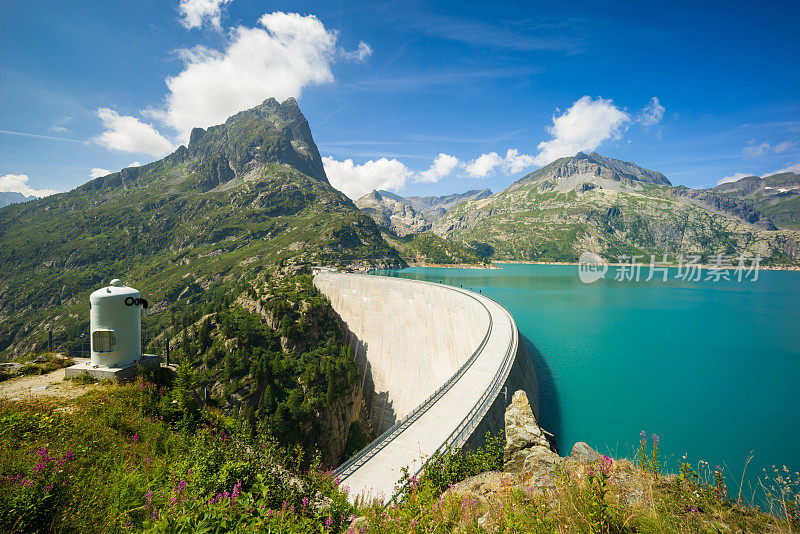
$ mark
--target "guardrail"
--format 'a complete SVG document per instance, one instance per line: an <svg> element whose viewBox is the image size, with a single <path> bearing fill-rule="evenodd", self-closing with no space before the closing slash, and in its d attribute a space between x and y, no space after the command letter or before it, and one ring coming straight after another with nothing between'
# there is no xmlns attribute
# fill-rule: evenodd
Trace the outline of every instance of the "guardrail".
<svg viewBox="0 0 800 534"><path fill-rule="evenodd" d="M489 325L486 333L480 344L467 361L439 388L406 417L388 429L355 456L334 470L342 481L373 457L390 443L439 400L472 365L485 347L491 334L493 323L492 315L481 300L469 294L466 290L450 287L454 291L459 292L475 300L487 311L489 318ZM508 318L512 326L512 341L507 348L502 365L495 374L490 385L478 401L445 441L441 444L433 454L438 454L453 446L460 447L466 442L489 411L509 375L514 362L518 345L518 333L514 325L513 317L504 307L492 299L485 297L499 306ZM405 279L410 282L435 285L434 283L410 279ZM424 464L410 474L415 475L424 469Z"/></svg>
<svg viewBox="0 0 800 534"><path fill-rule="evenodd" d="M493 319L487 307L477 298L464 291L460 291L456 288L445 286L454 291L460 292L476 301L486 310L489 322L487 330L480 344L467 360L448 380L404 418L385 431L357 454L334 470L338 478L342 481L364 464L399 435L424 413L444 394L449 390L452 386L471 366L483 350L491 334ZM441 287L429 282L410 279L404 279L410 282Z"/></svg>

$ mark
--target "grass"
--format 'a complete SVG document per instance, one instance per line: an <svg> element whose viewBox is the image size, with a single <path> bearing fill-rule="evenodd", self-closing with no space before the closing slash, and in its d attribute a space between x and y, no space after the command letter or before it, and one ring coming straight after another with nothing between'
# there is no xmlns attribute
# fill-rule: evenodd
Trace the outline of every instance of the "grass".
<svg viewBox="0 0 800 534"><path fill-rule="evenodd" d="M446 452L431 459L420 477L404 476L398 500L390 507L379 501L350 504L332 472L320 470L318 458L307 456L301 449L281 445L268 434L249 427L242 421L205 410L191 417L178 407L173 389L154 375L155 382L142 380L130 385L104 385L66 405L50 401L17 402L0 405L0 445L4 452L0 465L0 532L272 532L295 533L571 533L578 532L635 533L800 532L797 489L800 477L784 468L766 476L762 485L772 506L772 516L744 504L729 494L718 473L702 463L696 468L685 464L678 475L661 474L656 450L644 439L635 463L607 458L590 465L566 459L548 481L525 480L508 474L496 474L501 482L480 492L458 483L467 477L502 469L502 439L489 437L484 448Z"/></svg>

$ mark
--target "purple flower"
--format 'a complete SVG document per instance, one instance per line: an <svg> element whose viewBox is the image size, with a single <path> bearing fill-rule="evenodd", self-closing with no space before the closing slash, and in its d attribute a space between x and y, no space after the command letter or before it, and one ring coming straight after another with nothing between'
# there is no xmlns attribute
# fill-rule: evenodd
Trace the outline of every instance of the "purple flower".
<svg viewBox="0 0 800 534"><path fill-rule="evenodd" d="M654 447L657 447L659 443L660 438L659 437L657 434L653 434L652 436Z"/></svg>
<svg viewBox="0 0 800 534"><path fill-rule="evenodd" d="M610 474L613 463L613 461L609 456L604 455L600 462L600 468L602 472L605 476L609 476Z"/></svg>
<svg viewBox="0 0 800 534"><path fill-rule="evenodd" d="M139 438L138 433L135 433L133 437L133 443L137 443L139 440Z"/></svg>
<svg viewBox="0 0 800 534"><path fill-rule="evenodd" d="M239 495L241 490L241 483L242 482L238 481L235 485L231 494L231 503L235 502L235 501Z"/></svg>

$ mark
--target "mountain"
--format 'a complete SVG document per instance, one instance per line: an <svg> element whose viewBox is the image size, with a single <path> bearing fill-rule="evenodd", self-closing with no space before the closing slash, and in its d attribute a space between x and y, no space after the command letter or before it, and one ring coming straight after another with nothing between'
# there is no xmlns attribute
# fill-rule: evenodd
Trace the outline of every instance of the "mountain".
<svg viewBox="0 0 800 534"><path fill-rule="evenodd" d="M595 154L578 153L573 157L562 158L525 176L501 192L485 199L460 203L432 224L432 231L442 237L494 255L494 260L559 261L575 261L583 250L593 251L613 261L624 255L641 255L649 260L650 255L702 254L706 260L715 254L758 254L768 263L797 263L800 258L800 233L777 230L768 216L743 199L732 198L714 190L706 191L673 186L663 174L636 165Z"/></svg>
<svg viewBox="0 0 800 534"><path fill-rule="evenodd" d="M490 189L469 190L465 193L440 196L431 196L423 197L419 196L405 197L383 190L375 190L365 195L356 201L356 205L363 211L372 217L380 227L391 232L400 237L422 232L430 229L431 223L437 220L451 208L463 202L487 198L493 194Z"/></svg>
<svg viewBox="0 0 800 534"><path fill-rule="evenodd" d="M27 196L17 192L0 192L0 208L11 204L29 201L35 198L34 196Z"/></svg>
<svg viewBox="0 0 800 534"><path fill-rule="evenodd" d="M154 304L152 311L168 310L176 303L198 298L217 284L229 284L277 269L301 268L302 262L345 263L378 266L403 265L396 251L383 240L377 226L344 195L329 184L309 127L293 98L281 103L271 98L255 108L233 115L222 125L193 130L188 147L182 146L161 160L101 177L68 192L0 209L0 313L0 350L7 355L41 345L49 330L54 330L58 339L74 339L84 331L88 314L88 293L114 277L140 290Z"/></svg>
<svg viewBox="0 0 800 534"><path fill-rule="evenodd" d="M384 240L397 250L404 261L412 265L466 264L475 265L485 263L485 258L474 249L459 243L445 240L429 231L433 223L454 206L469 200L486 198L492 194L489 189L468 191L464 193L435 197L402 197L391 192L374 190L356 201L356 206L375 221L381 229Z"/></svg>
<svg viewBox="0 0 800 534"><path fill-rule="evenodd" d="M429 221L434 221L438 219L453 207L462 202L487 198L492 195L492 190L488 189L470 190L464 193L441 196L433 196L423 197L415 196L407 197L403 200L411 205L414 209Z"/></svg>
<svg viewBox="0 0 800 534"><path fill-rule="evenodd" d="M401 237L422 232L430 228L430 224L422 214L418 213L411 204L401 197L384 191L380 192L374 190L356 201L356 205L360 210L368 215L382 228L391 232L395 235Z"/></svg>
<svg viewBox="0 0 800 534"><path fill-rule="evenodd" d="M777 227L796 230L800 229L800 173L786 172L763 177L752 176L743 178L734 182L724 183L709 190L715 194L739 201L746 202L767 216Z"/></svg>

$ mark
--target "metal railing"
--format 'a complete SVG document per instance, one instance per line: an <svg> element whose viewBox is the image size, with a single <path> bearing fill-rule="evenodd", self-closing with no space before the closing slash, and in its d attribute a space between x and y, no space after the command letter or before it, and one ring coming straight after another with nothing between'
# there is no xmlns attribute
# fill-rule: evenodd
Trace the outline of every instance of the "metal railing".
<svg viewBox="0 0 800 534"><path fill-rule="evenodd" d="M489 339L492 328L492 317L485 305L477 298L464 292L464 294L472 298L486 310L488 318L488 325L486 333L478 346L465 363L443 384L404 418L393 425L374 440L366 447L334 470L335 474L342 480L346 478L370 459L400 434L434 404L469 368L482 351ZM428 285L434 285L433 283L407 279L410 282Z"/></svg>
<svg viewBox="0 0 800 534"><path fill-rule="evenodd" d="M441 386L407 416L384 432L363 450L334 470L342 481L372 458L404 431L441 398L469 369L483 351L492 332L493 322L492 315L482 301L465 290L449 286L445 286L476 300L487 312L489 323L486 333L480 344L465 363ZM494 376L490 386L456 428L433 454L439 453L453 445L460 446L467 440L489 410L510 372L518 341L513 319L508 311L498 304L508 317L512 326L512 341L507 348L503 363ZM434 285L433 283L410 279L405 279L410 282ZM412 475L419 473L424 468L423 463Z"/></svg>

